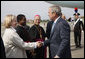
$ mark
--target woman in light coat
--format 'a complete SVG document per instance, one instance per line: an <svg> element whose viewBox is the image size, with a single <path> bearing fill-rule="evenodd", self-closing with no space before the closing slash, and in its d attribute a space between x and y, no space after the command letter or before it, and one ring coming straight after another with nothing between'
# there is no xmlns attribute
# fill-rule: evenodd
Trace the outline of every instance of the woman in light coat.
<svg viewBox="0 0 85 59"><path fill-rule="evenodd" d="M7 15L5 18L4 25L6 28L6 29L3 36L3 40L5 48L6 58L27 58L25 50L29 50L34 49L41 46L40 42L37 42L27 43L22 40L16 32L16 30L14 29L16 25L16 16L12 15Z"/></svg>

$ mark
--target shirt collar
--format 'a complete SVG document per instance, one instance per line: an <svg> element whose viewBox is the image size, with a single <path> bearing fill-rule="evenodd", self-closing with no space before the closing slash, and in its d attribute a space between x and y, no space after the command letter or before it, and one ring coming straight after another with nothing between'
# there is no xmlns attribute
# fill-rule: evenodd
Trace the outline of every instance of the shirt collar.
<svg viewBox="0 0 85 59"><path fill-rule="evenodd" d="M57 21L60 17L60 16L53 22L56 23Z"/></svg>
<svg viewBox="0 0 85 59"><path fill-rule="evenodd" d="M11 26L11 29L16 32L15 28Z"/></svg>

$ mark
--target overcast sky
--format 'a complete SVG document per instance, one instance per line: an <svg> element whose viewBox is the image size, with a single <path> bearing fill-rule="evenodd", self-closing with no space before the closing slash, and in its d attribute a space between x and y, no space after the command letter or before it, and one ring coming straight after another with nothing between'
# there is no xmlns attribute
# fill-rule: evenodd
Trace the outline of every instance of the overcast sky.
<svg viewBox="0 0 85 59"><path fill-rule="evenodd" d="M24 14L25 15L27 19L34 19L34 15L39 14L40 15L42 20L45 19L49 19L48 14L48 7L52 5L53 4L48 3L44 1L1 1L1 21L3 21L5 16L8 14L12 14L17 16L19 14ZM61 7L63 15L64 13L67 19L68 18L71 16L73 16L74 10L74 8ZM82 15L80 16L84 16L84 9L79 9L78 12Z"/></svg>

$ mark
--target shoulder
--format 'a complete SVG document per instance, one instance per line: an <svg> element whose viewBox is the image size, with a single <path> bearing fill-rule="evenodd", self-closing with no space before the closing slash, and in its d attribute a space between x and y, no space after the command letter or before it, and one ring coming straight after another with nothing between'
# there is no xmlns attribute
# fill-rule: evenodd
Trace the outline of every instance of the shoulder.
<svg viewBox="0 0 85 59"><path fill-rule="evenodd" d="M67 21L61 18L59 24L61 27L64 26L70 27Z"/></svg>
<svg viewBox="0 0 85 59"><path fill-rule="evenodd" d="M9 35L13 33L14 31L10 28L9 28L4 31L7 33L11 33Z"/></svg>
<svg viewBox="0 0 85 59"><path fill-rule="evenodd" d="M42 28L44 27L40 26L41 29L44 29Z"/></svg>
<svg viewBox="0 0 85 59"><path fill-rule="evenodd" d="M32 25L30 29L35 29L36 28L35 25Z"/></svg>
<svg viewBox="0 0 85 59"><path fill-rule="evenodd" d="M22 29L24 27L18 26L17 25L15 29Z"/></svg>
<svg viewBox="0 0 85 59"><path fill-rule="evenodd" d="M16 31L14 31L10 28L8 29L6 29L3 36L3 39L12 38L15 32Z"/></svg>
<svg viewBox="0 0 85 59"><path fill-rule="evenodd" d="M14 29L18 32L24 31L23 30L24 28L20 26L18 26Z"/></svg>
<svg viewBox="0 0 85 59"><path fill-rule="evenodd" d="M82 19L79 20L82 21Z"/></svg>
<svg viewBox="0 0 85 59"><path fill-rule="evenodd" d="M18 30L19 30L20 26L16 26L15 29Z"/></svg>
<svg viewBox="0 0 85 59"><path fill-rule="evenodd" d="M29 30L29 32L35 31L36 29L37 28L33 25L32 25Z"/></svg>
<svg viewBox="0 0 85 59"><path fill-rule="evenodd" d="M83 22L81 18L79 21L81 24Z"/></svg>
<svg viewBox="0 0 85 59"><path fill-rule="evenodd" d="M54 21L50 21L46 24L52 24L53 22Z"/></svg>
<svg viewBox="0 0 85 59"><path fill-rule="evenodd" d="M60 21L59 22L63 24L68 24L67 21L61 18L60 17Z"/></svg>
<svg viewBox="0 0 85 59"><path fill-rule="evenodd" d="M25 26L26 28L30 28L30 26L26 25Z"/></svg>

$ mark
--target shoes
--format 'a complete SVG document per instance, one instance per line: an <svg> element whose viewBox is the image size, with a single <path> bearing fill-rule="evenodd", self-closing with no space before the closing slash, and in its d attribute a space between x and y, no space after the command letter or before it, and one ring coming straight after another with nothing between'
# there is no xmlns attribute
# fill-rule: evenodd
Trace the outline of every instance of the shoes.
<svg viewBox="0 0 85 59"><path fill-rule="evenodd" d="M78 47L81 48L81 45Z"/></svg>
<svg viewBox="0 0 85 59"><path fill-rule="evenodd" d="M81 45L77 46L75 47L77 48L81 48Z"/></svg>
<svg viewBox="0 0 85 59"><path fill-rule="evenodd" d="M75 47L78 48L78 46Z"/></svg>

